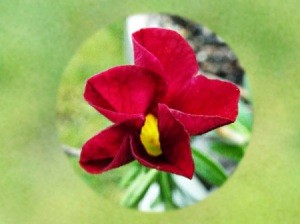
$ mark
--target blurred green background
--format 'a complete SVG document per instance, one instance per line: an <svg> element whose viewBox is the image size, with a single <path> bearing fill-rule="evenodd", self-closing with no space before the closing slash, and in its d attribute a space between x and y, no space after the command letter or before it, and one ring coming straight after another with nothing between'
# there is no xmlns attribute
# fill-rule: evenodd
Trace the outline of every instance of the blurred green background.
<svg viewBox="0 0 300 224"><path fill-rule="evenodd" d="M25 223L146 223L260 223L296 223L299 219L300 178L298 173L300 167L299 138L300 119L298 114L300 110L299 102L300 66L298 62L300 42L298 9L300 5L297 0L251 1L230 0L226 1L209 0L192 0L188 1L172 0L161 1L157 0L123 1L110 0L96 1L19 1L0 1L0 154L0 223L6 224ZM61 151L55 124L56 106L56 98L61 76L73 55L84 41L103 27L128 15L143 12L165 12L179 15L192 19L209 27L223 37L237 55L248 74L253 91L255 118L252 139L245 158L233 176L222 188L200 204L179 211L160 214L145 214L123 208L111 203L94 192L77 176Z"/></svg>

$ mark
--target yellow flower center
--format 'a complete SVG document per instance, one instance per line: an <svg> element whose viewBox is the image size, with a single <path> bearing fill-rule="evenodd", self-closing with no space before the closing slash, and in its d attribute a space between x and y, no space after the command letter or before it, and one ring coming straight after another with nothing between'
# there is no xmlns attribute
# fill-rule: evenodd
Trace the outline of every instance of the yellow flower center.
<svg viewBox="0 0 300 224"><path fill-rule="evenodd" d="M140 137L140 139L145 148L147 153L152 156L158 156L162 154L162 151L160 146L159 135L158 126L156 117L151 114L150 114L146 116L146 119L144 125L141 130Z"/></svg>

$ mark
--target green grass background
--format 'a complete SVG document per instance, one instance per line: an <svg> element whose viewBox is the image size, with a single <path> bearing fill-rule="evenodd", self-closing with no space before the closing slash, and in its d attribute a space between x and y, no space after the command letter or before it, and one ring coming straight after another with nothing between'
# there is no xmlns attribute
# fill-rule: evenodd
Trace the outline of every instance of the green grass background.
<svg viewBox="0 0 300 224"><path fill-rule="evenodd" d="M134 224L191 223L296 223L299 219L300 178L299 173L300 165L299 100L300 72L299 55L300 40L299 29L300 19L298 15L299 1L295 0L256 0L252 1L230 0L225 1L209 0L168 0L162 1L156 0L122 1L110 0L64 1L2 0L0 4L0 200L0 224L21 224L57 223L61 224L104 223L112 224L127 223ZM160 214L146 214L124 208L110 202L96 193L77 176L61 150L55 124L56 114L56 98L61 76L72 57L83 42L102 27L133 13L166 12L180 15L197 21L211 28L226 40L238 56L249 77L253 92L254 110L254 125L251 143L243 160L238 169L223 187L203 202L182 210Z"/></svg>

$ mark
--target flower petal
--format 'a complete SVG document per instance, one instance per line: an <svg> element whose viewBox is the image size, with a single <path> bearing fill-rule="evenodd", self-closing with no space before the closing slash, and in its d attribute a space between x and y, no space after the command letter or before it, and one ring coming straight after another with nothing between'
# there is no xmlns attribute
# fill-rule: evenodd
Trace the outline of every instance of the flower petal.
<svg viewBox="0 0 300 224"><path fill-rule="evenodd" d="M156 157L148 155L145 149L140 141L138 136L131 140L132 153L135 158L142 164L148 167L157 169L163 171L172 173L184 176L191 179L193 175L194 171L194 165L191 152L189 136L182 125L176 120L167 107L167 106L163 104L159 104L158 111L158 125L160 137L160 142L162 151L162 155Z"/></svg>
<svg viewBox="0 0 300 224"><path fill-rule="evenodd" d="M115 123L119 123L132 118L139 118L154 106L157 102L166 92L166 85L162 78L152 72L137 66L118 66L96 75L92 77L87 81L84 96L85 98L92 106L109 119Z"/></svg>
<svg viewBox="0 0 300 224"><path fill-rule="evenodd" d="M134 49L135 64L146 68L162 75L166 80L169 88L168 95L172 95L186 83L192 76L196 75L199 69L195 55L192 48L189 45L177 32L170 30L158 28L149 28L145 29L142 29L132 34Z"/></svg>
<svg viewBox="0 0 300 224"><path fill-rule="evenodd" d="M126 127L122 125L114 125L104 130L93 137L85 143L82 149L79 162L82 168L88 172L94 174L98 174L111 169L119 167L130 162L134 159L131 153L129 141L129 133Z"/></svg>
<svg viewBox="0 0 300 224"><path fill-rule="evenodd" d="M171 109L172 114L180 121L189 133L193 135L202 134L215 128L234 122L238 113L239 90L237 86L227 81L215 80L211 80L202 75L198 75L192 79L190 83L186 86L178 97L168 104Z"/></svg>

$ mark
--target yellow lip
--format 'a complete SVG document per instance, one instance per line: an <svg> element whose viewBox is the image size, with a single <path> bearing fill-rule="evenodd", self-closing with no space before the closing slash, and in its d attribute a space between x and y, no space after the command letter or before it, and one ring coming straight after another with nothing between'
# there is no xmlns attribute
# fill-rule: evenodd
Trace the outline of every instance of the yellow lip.
<svg viewBox="0 0 300 224"><path fill-rule="evenodd" d="M152 156L156 157L162 154L162 151L160 145L159 136L158 125L156 117L151 114L146 115L146 119L144 125L141 130L140 137L140 139L145 148L147 153Z"/></svg>

